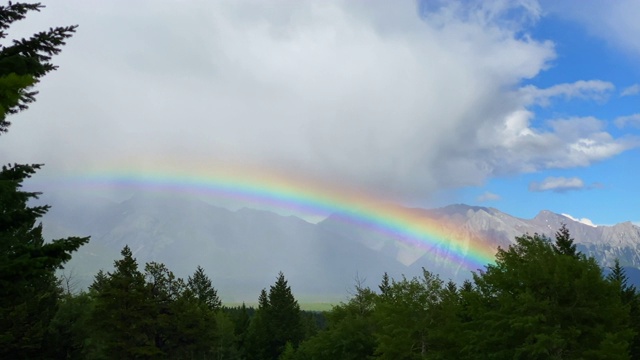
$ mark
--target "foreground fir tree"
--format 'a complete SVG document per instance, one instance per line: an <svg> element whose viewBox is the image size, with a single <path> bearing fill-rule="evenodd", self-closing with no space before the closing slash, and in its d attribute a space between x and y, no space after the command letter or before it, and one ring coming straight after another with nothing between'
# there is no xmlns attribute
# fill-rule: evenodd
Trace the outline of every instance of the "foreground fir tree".
<svg viewBox="0 0 640 360"><path fill-rule="evenodd" d="M205 304L211 311L216 311L220 309L222 304L217 294L217 292L208 276L205 274L204 270L201 266L197 266L197 268L193 275L188 277L187 285L190 290L197 299Z"/></svg>
<svg viewBox="0 0 640 360"><path fill-rule="evenodd" d="M257 360L276 359L283 353L288 342L295 348L304 338L304 329L299 305L293 295L287 281L281 271L276 281L270 288L268 293L263 289L259 297L259 307L250 325L247 340L247 358Z"/></svg>
<svg viewBox="0 0 640 360"><path fill-rule="evenodd" d="M137 262L128 246L121 251L122 259L115 261L114 272L97 278L92 288L100 290L95 293L95 307L92 317L93 330L96 341L102 344L101 348L115 358L124 359L139 358L160 355L160 350L156 347L152 326L152 316L154 304L150 301L150 294L147 287L144 274L139 271Z"/></svg>
<svg viewBox="0 0 640 360"><path fill-rule="evenodd" d="M6 119L7 115L16 113L27 109L29 104L35 101L35 96L38 92L33 90L33 86L45 75L58 68L50 62L52 56L59 53L66 40L72 36L78 26L67 26L54 28L34 34L30 39L13 40L10 45L0 44L0 133L7 132L10 122ZM0 39L6 39L7 31L13 22L24 19L28 11L40 11L44 6L40 4L10 3L0 7Z"/></svg>
<svg viewBox="0 0 640 360"><path fill-rule="evenodd" d="M39 169L39 165L16 165L4 165L0 171L0 290L0 359L40 358L47 356L46 333L50 322L55 313L60 294L56 284L55 271L71 258L71 254L89 240L87 238L74 237L45 242L42 235L42 226L37 222L48 210L49 206L31 206L30 202L38 197L38 193L23 191L21 185ZM34 35L28 39L15 40L9 44L0 44L0 134L6 133L10 124L7 117L25 109L35 100L34 86L42 76L57 68L49 62L52 56L58 53L65 40L73 34L75 26L54 28ZM11 3L0 7L0 40L6 39L8 30L11 24L24 18L29 11L38 11L43 7L38 4Z"/></svg>
<svg viewBox="0 0 640 360"><path fill-rule="evenodd" d="M296 348L304 336L300 306L294 297L286 279L281 271L274 285L270 286L269 297L269 306L267 310L269 324L272 337L272 344L276 353L279 354L284 351L285 345L289 342Z"/></svg>

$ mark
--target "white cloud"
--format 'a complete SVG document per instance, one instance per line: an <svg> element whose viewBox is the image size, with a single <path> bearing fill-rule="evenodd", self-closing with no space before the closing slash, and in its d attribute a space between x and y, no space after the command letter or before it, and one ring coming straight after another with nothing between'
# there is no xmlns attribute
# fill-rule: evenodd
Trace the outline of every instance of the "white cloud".
<svg viewBox="0 0 640 360"><path fill-rule="evenodd" d="M638 139L630 137L615 139L608 133L603 130L605 123L592 117L560 119L547 122L549 129L545 130L535 128L530 125L534 114L528 111L520 111L512 114L501 129L487 130L485 134L486 138L486 158L500 163L486 165L492 167L494 173L501 175L514 173L531 172L555 168L567 168L587 166L597 161L603 160L635 147L640 143Z"/></svg>
<svg viewBox="0 0 640 360"><path fill-rule="evenodd" d="M500 200L501 198L501 196L497 194L487 191L485 192L479 196L478 196L476 200L480 202L495 201Z"/></svg>
<svg viewBox="0 0 640 360"><path fill-rule="evenodd" d="M636 127L640 127L640 113L636 113L638 114L634 114L626 116L621 116L615 119L614 122L619 128L623 128L629 126Z"/></svg>
<svg viewBox="0 0 640 360"><path fill-rule="evenodd" d="M14 125L0 143L0 152L11 161L48 163L45 171L80 171L105 164L142 166L174 160L208 168L224 162L254 164L353 186L402 199L421 201L440 188L482 184L488 177L547 169L585 166L639 145L635 138L616 138L605 131L601 121L591 118L562 119L540 127L528 106L555 97L594 99L609 92L612 84L597 80L555 85L546 89L518 88L523 80L534 78L555 58L554 44L529 37L526 28L542 14L534 1L461 2L442 1L418 18L414 1L373 1L364 3L351 1L266 3L259 1L191 1L179 2L135 1L125 9L113 2L77 2L68 0L52 3L40 14L30 17L21 31L29 33L55 25L79 23L81 27L56 60L61 68L42 82L37 104L12 119ZM522 16L512 17L515 8Z"/></svg>
<svg viewBox="0 0 640 360"><path fill-rule="evenodd" d="M581 218L579 219L572 216L568 214L564 214L560 214L572 220L592 227L597 227L590 219L586 218Z"/></svg>
<svg viewBox="0 0 640 360"><path fill-rule="evenodd" d="M631 96L640 94L640 84L636 84L632 85L623 89L620 94L622 96Z"/></svg>
<svg viewBox="0 0 640 360"><path fill-rule="evenodd" d="M615 88L612 83L599 80L591 80L587 81L581 80L573 83L568 83L558 84L547 88L541 89L531 85L525 86L520 90L527 101L532 104L538 104L544 106L549 106L551 98L561 97L567 100L576 98L581 99L588 99L601 101L605 100L609 93Z"/></svg>
<svg viewBox="0 0 640 360"><path fill-rule="evenodd" d="M529 190L537 192L542 191L564 192L574 190L581 190L585 188L585 184L580 178L576 177L567 178L565 177L547 177L541 182L531 182L529 186Z"/></svg>

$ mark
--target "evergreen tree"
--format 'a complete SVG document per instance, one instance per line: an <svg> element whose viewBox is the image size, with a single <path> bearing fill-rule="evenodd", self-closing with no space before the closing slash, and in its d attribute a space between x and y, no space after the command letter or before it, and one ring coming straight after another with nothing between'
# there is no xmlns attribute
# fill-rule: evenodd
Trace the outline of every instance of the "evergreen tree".
<svg viewBox="0 0 640 360"><path fill-rule="evenodd" d="M146 331L152 339L154 345L164 356L174 355L178 351L180 346L175 343L177 325L176 322L176 302L183 293L185 286L181 279L176 279L175 275L162 263L150 262L145 265L146 288L142 294L147 305L149 320Z"/></svg>
<svg viewBox="0 0 640 360"><path fill-rule="evenodd" d="M54 272L71 258L71 253L87 242L89 238L73 237L46 242L42 235L42 225L36 222L48 211L49 206L29 206L28 202L38 198L38 193L21 191L22 182L33 174L40 166L36 165L3 166L0 172L0 286L3 290L0 296L0 358L17 358L31 354L43 354L42 341L49 322L55 313L55 309L60 293Z"/></svg>
<svg viewBox="0 0 640 360"><path fill-rule="evenodd" d="M556 241L552 248L559 254L566 255L574 257L580 256L576 249L576 245L574 243L574 239L570 235L569 231L563 222L560 229L556 232L555 237Z"/></svg>
<svg viewBox="0 0 640 360"><path fill-rule="evenodd" d="M101 268L95 276L94 275L94 279L93 283L89 286L89 291L95 294L101 292L108 279L107 275L105 273Z"/></svg>
<svg viewBox="0 0 640 360"><path fill-rule="evenodd" d="M234 331L236 342L236 347L238 350L240 358L245 358L244 354L245 354L247 346L247 339L249 328L251 321L248 309L243 301L241 308L240 306L236 311L233 312L234 316L232 318L234 322Z"/></svg>
<svg viewBox="0 0 640 360"><path fill-rule="evenodd" d="M78 294L65 294L59 302L57 311L49 326L49 330L46 341L50 344L49 348L54 349L51 353L51 358L58 359L79 359L96 358L95 353L92 349L91 338L89 335L91 332L90 321L93 305L92 299L88 293L82 293Z"/></svg>
<svg viewBox="0 0 640 360"><path fill-rule="evenodd" d="M268 302L269 305L266 312L271 336L271 347L273 358L277 358L284 350L286 343L289 342L296 348L304 336L304 330L302 324L301 313L299 305L295 299L289 286L282 272L280 272L276 281L270 288Z"/></svg>
<svg viewBox="0 0 640 360"><path fill-rule="evenodd" d="M218 296L216 289L212 286L212 282L205 273L203 268L198 265L196 270L192 276L188 277L187 285L196 298L204 303L212 310L217 311L221 306L221 301Z"/></svg>
<svg viewBox="0 0 640 360"><path fill-rule="evenodd" d="M93 288L99 289L95 295L95 307L92 318L92 322L96 332L104 342L107 354L115 358L128 359L156 356L161 354L161 350L156 346L155 331L153 327L153 316L154 308L151 302L144 274L139 271L137 262L128 246L125 246L121 252L122 259L115 261L115 268L113 273L108 273L106 281L100 285L94 283Z"/></svg>
<svg viewBox="0 0 640 360"><path fill-rule="evenodd" d="M223 359L227 360L240 359L241 355L238 346L235 323L231 315L223 311L217 311L215 315L216 332L218 336L212 352L215 359Z"/></svg>
<svg viewBox="0 0 640 360"><path fill-rule="evenodd" d="M379 290L382 297L387 296L389 292L391 288L391 286L390 279L386 271L383 275L383 276L382 280L379 286Z"/></svg>
<svg viewBox="0 0 640 360"><path fill-rule="evenodd" d="M278 360L295 360L296 358L296 354L295 349L291 342L287 342L285 345L284 349L278 358Z"/></svg>
<svg viewBox="0 0 640 360"><path fill-rule="evenodd" d="M10 123L5 116L27 109L29 104L35 101L36 92L32 88L42 76L58 68L50 62L52 56L59 53L66 40L73 35L78 26L54 27L46 31L37 33L28 39L14 40L11 45L7 46L0 44L0 133L7 132ZM38 3L32 4L10 2L7 6L0 6L0 39L6 38L7 34L6 30L16 21L24 19L29 11L40 11L44 6Z"/></svg>
<svg viewBox="0 0 640 360"><path fill-rule="evenodd" d="M628 286L628 278L624 270L620 264L619 259L614 259L614 266L609 268L611 272L607 275L607 279L618 287L622 296L625 297L631 298L636 291L634 286Z"/></svg>
<svg viewBox="0 0 640 360"><path fill-rule="evenodd" d="M629 310L629 321L628 325L632 328L634 334L630 344L630 354L632 359L640 359L640 296L634 286L628 284L628 278L618 259L615 259L614 266L609 268L611 272L607 276L607 280L611 282L617 290L621 301Z"/></svg>
<svg viewBox="0 0 640 360"><path fill-rule="evenodd" d="M0 358L33 358L46 356L47 350L44 346L44 337L50 321L54 315L60 294L54 272L70 259L71 254L89 239L76 237L45 242L42 236L42 226L36 222L48 211L49 206L28 206L29 202L37 198L39 193L21 191L22 183L39 169L40 165L16 165L2 166L0 173L0 290ZM36 92L32 88L42 76L56 68L49 62L51 57L59 52L65 40L75 31L75 26L51 29L37 34L28 39L15 40L8 46L0 44L0 133L6 133L10 124L6 116L26 109L28 104L34 101ZM11 24L24 18L29 11L38 11L43 7L39 4L10 3L0 7L0 39L4 39Z"/></svg>
<svg viewBox="0 0 640 360"><path fill-rule="evenodd" d="M251 323L247 339L247 354L250 359L260 360L265 359L276 360L285 348L288 341L295 347L304 339L304 331L300 309L282 272L280 272L276 281L270 288L269 293L264 288L259 295L259 306Z"/></svg>
<svg viewBox="0 0 640 360"><path fill-rule="evenodd" d="M262 289L258 299L258 307L252 319L248 329L245 343L244 352L249 360L262 360L273 359L271 344L272 339L269 326L269 317L268 313L270 305L269 304L269 297L266 289Z"/></svg>
<svg viewBox="0 0 640 360"><path fill-rule="evenodd" d="M217 352L220 344L220 335L217 314L198 299L187 289L171 302L166 315L164 323L159 324L158 331L162 331L165 341L162 349L164 357L172 359L204 359L213 358Z"/></svg>

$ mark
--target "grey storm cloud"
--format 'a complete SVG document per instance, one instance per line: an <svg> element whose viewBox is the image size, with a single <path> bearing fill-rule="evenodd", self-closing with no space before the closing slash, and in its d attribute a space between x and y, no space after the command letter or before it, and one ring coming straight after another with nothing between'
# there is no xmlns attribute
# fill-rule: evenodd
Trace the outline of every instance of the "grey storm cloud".
<svg viewBox="0 0 640 360"><path fill-rule="evenodd" d="M47 8L18 25L10 35L27 34L55 25L80 24L78 31L55 61L61 68L40 83L38 101L30 110L15 116L9 133L1 138L0 149L3 158L25 162L46 162L48 172L74 171L101 163L162 162L167 156L256 163L328 180L338 180L401 199L426 199L436 189L481 184L488 177L554 168L585 166L637 146L637 140L611 136L595 118L562 119L544 128L527 107L555 96L584 98L610 91L613 85L599 81L585 81L543 89L519 88L519 84L548 67L555 56L553 43L520 35L541 13L535 2L474 2L472 10L446 1L420 15L413 1L328 2L184 1L89 2L66 1L45 2ZM517 5L521 24L503 20Z"/></svg>

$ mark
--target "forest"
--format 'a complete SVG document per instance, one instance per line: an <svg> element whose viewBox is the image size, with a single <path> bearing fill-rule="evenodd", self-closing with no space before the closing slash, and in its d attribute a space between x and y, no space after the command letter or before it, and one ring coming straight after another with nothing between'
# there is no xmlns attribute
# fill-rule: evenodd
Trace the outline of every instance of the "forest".
<svg viewBox="0 0 640 360"><path fill-rule="evenodd" d="M77 292L70 278L58 276L74 252L90 240L86 237L72 237L48 241L43 238L41 218L50 207L32 204L40 193L25 191L22 184L37 172L41 164L7 164L0 170L0 359L313 359L640 359L640 294L628 281L618 261L607 273L592 259L577 251L569 231L563 226L552 239L536 234L522 234L507 249L498 248L495 262L472 274L470 280L458 285L424 269L421 277L392 279L385 274L373 289L357 281L349 299L326 312L302 311L283 273L277 274L274 283L257 294L258 307L225 307L204 268L198 266L187 279L178 278L163 263L138 264L129 246L123 249L111 272L98 271L90 288ZM36 98L35 86L42 77L57 68L50 62L76 30L76 26L56 27L0 47L0 136L10 128L9 116L25 110ZM0 40L7 37L6 30L30 11L41 11L41 4L10 3L0 7Z"/></svg>

